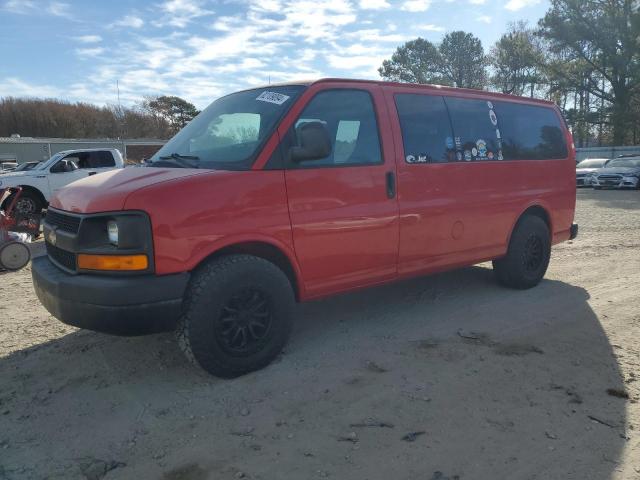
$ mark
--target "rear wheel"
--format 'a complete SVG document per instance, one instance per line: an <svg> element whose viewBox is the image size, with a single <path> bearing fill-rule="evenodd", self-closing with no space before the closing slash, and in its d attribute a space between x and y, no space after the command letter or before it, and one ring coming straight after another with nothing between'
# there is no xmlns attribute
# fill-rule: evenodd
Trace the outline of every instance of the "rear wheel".
<svg viewBox="0 0 640 480"><path fill-rule="evenodd" d="M264 259L248 255L231 255L210 261L194 273L185 298L182 315L178 324L177 335L180 346L189 360L198 364L209 373L224 378L233 378L264 367L277 357L286 343L291 332L294 297L291 285L285 274L277 267Z"/></svg>
<svg viewBox="0 0 640 480"><path fill-rule="evenodd" d="M537 285L545 275L550 259L551 245L549 229L544 221L537 216L527 215L520 220L514 229L506 256L493 262L493 268L500 283L511 288L526 289Z"/></svg>

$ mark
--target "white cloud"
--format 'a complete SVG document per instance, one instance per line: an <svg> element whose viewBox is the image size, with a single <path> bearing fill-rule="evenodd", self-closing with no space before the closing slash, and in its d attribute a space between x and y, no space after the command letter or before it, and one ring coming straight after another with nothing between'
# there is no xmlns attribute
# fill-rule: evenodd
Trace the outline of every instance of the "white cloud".
<svg viewBox="0 0 640 480"><path fill-rule="evenodd" d="M61 90L55 87L46 85L36 85L28 83L16 77L8 77L10 78L0 79L0 97L56 97L62 94Z"/></svg>
<svg viewBox="0 0 640 480"><path fill-rule="evenodd" d="M97 43L102 41L102 37L98 35L85 35L81 36L78 36L74 38L81 43L89 44L92 43Z"/></svg>
<svg viewBox="0 0 640 480"><path fill-rule="evenodd" d="M428 10L431 5L431 0L407 0L402 4L401 9L406 11L413 12L422 12Z"/></svg>
<svg viewBox="0 0 640 480"><path fill-rule="evenodd" d="M532 6L540 3L540 0L509 0L505 5L505 9L512 11L517 11L522 9L526 7Z"/></svg>
<svg viewBox="0 0 640 480"><path fill-rule="evenodd" d="M407 40L412 36L404 34L383 34L377 29L364 29L351 32L349 32L342 35L345 39L353 39L360 42L365 41L374 44L385 42L399 43Z"/></svg>
<svg viewBox="0 0 640 480"><path fill-rule="evenodd" d="M425 24L427 25L423 25L418 28L418 31L422 30L436 32L441 32L445 30L445 28L441 26L433 24Z"/></svg>
<svg viewBox="0 0 640 480"><path fill-rule="evenodd" d="M68 18L72 18L71 11L70 13L71 5L64 2L55 1L51 1L46 8L46 11L50 14L56 16Z"/></svg>
<svg viewBox="0 0 640 480"><path fill-rule="evenodd" d="M328 55L329 64L333 67L344 70L360 70L365 69L369 70L373 69L374 70L381 64L385 57L384 56L352 55L346 56L332 55Z"/></svg>
<svg viewBox="0 0 640 480"><path fill-rule="evenodd" d="M105 51L104 48L100 47L96 47L94 48L79 48L75 50L75 53L80 56L85 57L95 57L101 54Z"/></svg>
<svg viewBox="0 0 640 480"><path fill-rule="evenodd" d="M475 5L484 5L486 2L486 0L469 0L469 3Z"/></svg>
<svg viewBox="0 0 640 480"><path fill-rule="evenodd" d="M160 10L165 12L165 16L159 20L153 23L158 26L165 26L167 25L179 28L184 28L192 21L197 18L213 14L213 11L203 8L203 2L200 0L167 0L160 5Z"/></svg>
<svg viewBox="0 0 640 480"><path fill-rule="evenodd" d="M359 9L371 9L373 10L390 8L391 6L387 0L359 0Z"/></svg>
<svg viewBox="0 0 640 480"><path fill-rule="evenodd" d="M125 16L119 20L111 24L112 27L116 27L133 28L137 29L142 27L144 24L144 20L138 16L131 14Z"/></svg>
<svg viewBox="0 0 640 480"><path fill-rule="evenodd" d="M490 24L492 21L492 17L488 15L481 15L477 17L476 16L476 20L483 23Z"/></svg>
<svg viewBox="0 0 640 480"><path fill-rule="evenodd" d="M32 12L36 7L35 2L30 0L8 0L2 5L2 10L13 13L18 14L27 14Z"/></svg>
<svg viewBox="0 0 640 480"><path fill-rule="evenodd" d="M222 94L260 84L332 76L379 78L377 69L385 58L389 58L397 46L420 35L444 31L449 25L436 16L415 15L437 4L431 0L227 0L155 0L154 8L140 8L122 12L107 29L118 27L117 33L83 29L68 36L69 46L87 71L80 79L68 74L69 81L58 89L25 83L26 78L0 78L0 93L16 95L58 95L70 100L113 103L116 97L115 84L119 82L121 99L124 105L136 103L145 95L177 95L203 107ZM50 0L0 0L0 10L29 8L31 14L54 15L44 8L54 2ZM223 9L224 15L214 14L210 8ZM477 0L456 0L460 6ZM470 12L471 22L478 15L485 12ZM58 14L66 10L58 4Z"/></svg>
<svg viewBox="0 0 640 480"><path fill-rule="evenodd" d="M39 3L32 0L6 0L0 9L11 13L25 15L46 14L69 19L73 19L71 12L71 6L69 3L58 1L51 1L43 3Z"/></svg>

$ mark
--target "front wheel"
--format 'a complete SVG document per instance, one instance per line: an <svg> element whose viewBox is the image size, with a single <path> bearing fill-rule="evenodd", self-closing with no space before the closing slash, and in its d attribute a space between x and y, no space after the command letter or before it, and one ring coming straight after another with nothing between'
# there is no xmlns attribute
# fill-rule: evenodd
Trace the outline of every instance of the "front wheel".
<svg viewBox="0 0 640 480"><path fill-rule="evenodd" d="M43 202L38 196L38 195L30 191L22 191L19 198L14 207L15 213L23 215L36 214L40 214L44 206ZM1 208L5 209L11 204L16 194L14 193L6 199Z"/></svg>
<svg viewBox="0 0 640 480"><path fill-rule="evenodd" d="M208 262L194 273L187 291L181 317L178 324L177 333L179 345L189 360L198 364L209 373L224 378L233 378L263 368L276 358L286 344L291 330L294 299L292 287L287 277L278 267L264 259L248 255L229 255Z"/></svg>
<svg viewBox="0 0 640 480"><path fill-rule="evenodd" d="M493 262L493 267L499 282L508 287L519 289L527 289L535 286L542 280L549 264L551 249L550 231L545 222L537 216L527 215L520 220L515 228L511 238L506 256Z"/></svg>

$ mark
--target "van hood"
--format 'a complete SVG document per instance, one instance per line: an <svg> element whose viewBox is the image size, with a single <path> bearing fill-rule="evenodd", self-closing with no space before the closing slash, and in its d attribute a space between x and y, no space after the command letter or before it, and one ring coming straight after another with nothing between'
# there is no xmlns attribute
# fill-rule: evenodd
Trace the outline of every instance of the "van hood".
<svg viewBox="0 0 640 480"><path fill-rule="evenodd" d="M145 187L159 183L168 182L191 176L211 174L212 170L187 169L179 168L131 167L107 172L84 178L73 183L59 190L51 200L50 205L55 208L78 213L94 213L120 210L124 208L125 201L130 194ZM184 192L176 192L176 194L184 194Z"/></svg>

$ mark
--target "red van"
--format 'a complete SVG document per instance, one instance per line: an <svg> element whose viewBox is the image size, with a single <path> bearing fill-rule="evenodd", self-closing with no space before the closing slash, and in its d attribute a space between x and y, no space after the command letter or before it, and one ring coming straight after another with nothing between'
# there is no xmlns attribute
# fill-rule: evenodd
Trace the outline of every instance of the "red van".
<svg viewBox="0 0 640 480"><path fill-rule="evenodd" d="M326 79L315 82L275 85L233 93L215 101L164 146L145 168L129 168L83 179L62 190L53 199L43 224L48 256L33 261L33 280L39 300L54 316L71 325L120 335L175 330L186 355L215 376L234 377L265 366L282 350L291 329L294 303L365 287L492 260L498 282L514 288L528 288L540 283L549 263L551 245L575 237L575 155L572 140L558 109L548 102L472 90L369 81Z"/></svg>

